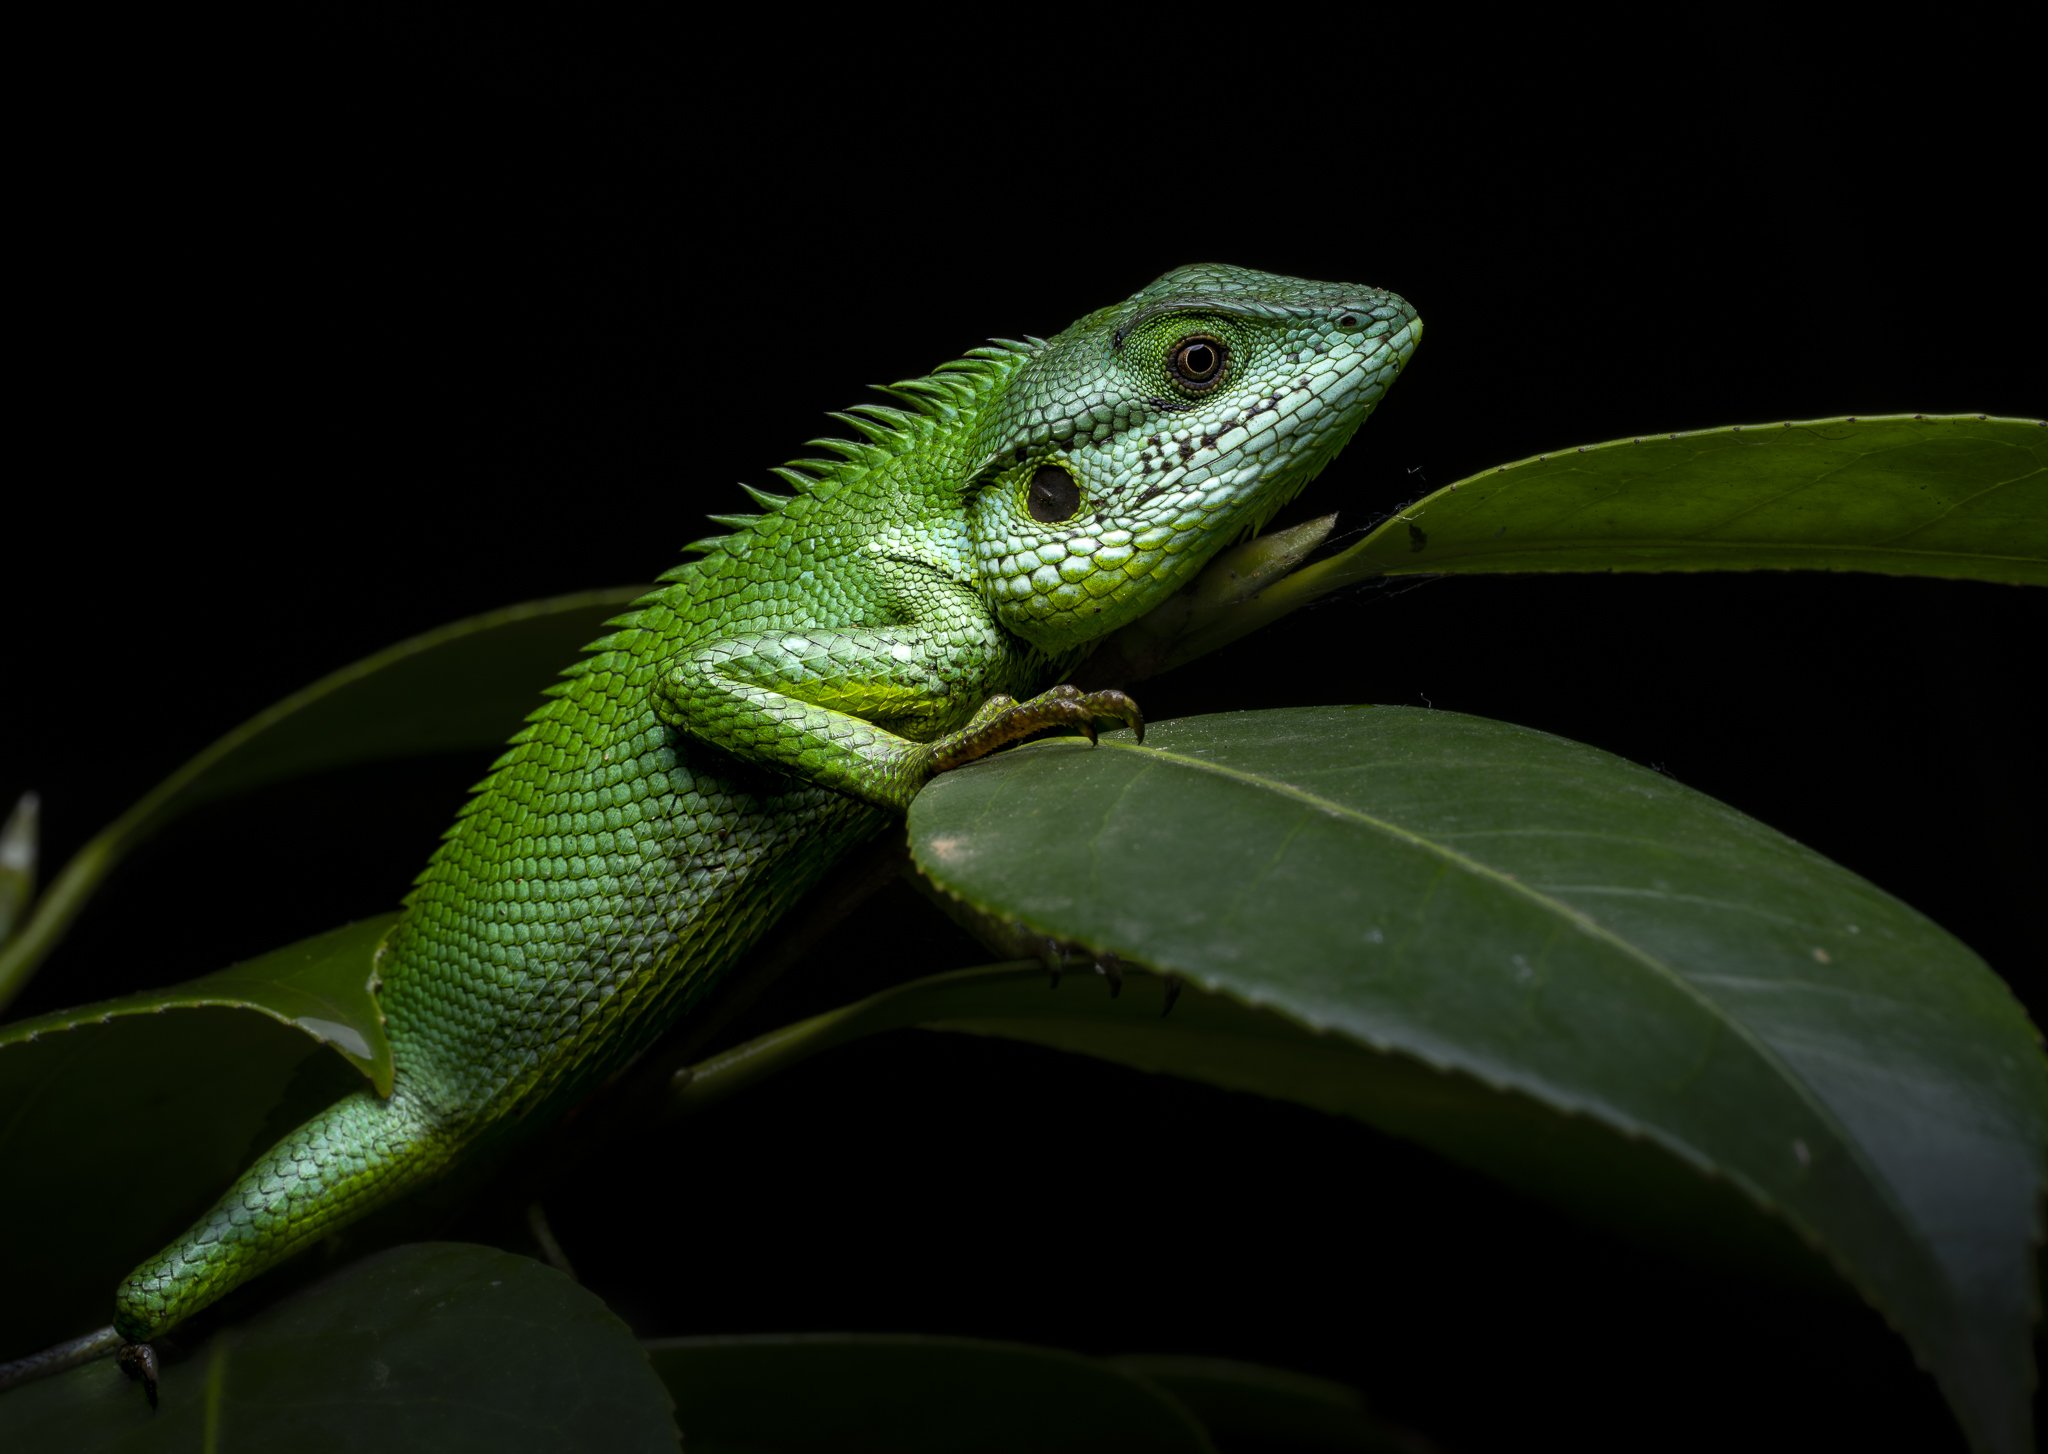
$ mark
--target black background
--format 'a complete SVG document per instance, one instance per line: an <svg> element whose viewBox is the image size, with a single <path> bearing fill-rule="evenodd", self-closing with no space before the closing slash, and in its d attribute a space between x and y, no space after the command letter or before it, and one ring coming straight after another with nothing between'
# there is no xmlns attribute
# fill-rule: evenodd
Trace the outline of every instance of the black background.
<svg viewBox="0 0 2048 1454"><path fill-rule="evenodd" d="M1626 434L1854 413L2044 412L2048 296L2038 263L2039 131L2011 35L1902 41L1878 58L1686 30L1558 37L1542 51L1476 31L1439 50L1383 28L1286 32L1249 13L1163 48L1152 34L1064 33L1052 17L932 55L842 41L555 32L446 22L64 37L49 46L12 229L27 255L23 451L4 513L12 664L0 719L0 791L40 790L52 863L219 731L297 686L404 635L512 600L649 579L828 422L867 383L918 374L992 334L1043 334L1189 260L1391 286L1424 314L1427 344L1360 438L1287 518L1335 508L1354 526L1488 464ZM593 1284L649 1333L876 1327L1263 1358L1340 1378L1452 1449L1513 1448L1538 1431L1586 1447L1781 1446L1870 1429L1952 1440L1935 1396L1873 1314L1617 1244L1358 1127L1010 1047L894 1036L810 1068L565 1194L557 1226ZM1468 580L1357 594L1143 690L1147 715L1334 700L1415 703L1526 722L1650 763L1793 834L1924 910L1982 952L2041 1016L2042 773L2031 704L2047 616L2039 592L1848 576ZM201 823L140 859L44 973L30 1009L185 976L396 902L477 763L367 772ZM971 962L949 931L873 916L808 979L820 1007L884 965Z"/></svg>

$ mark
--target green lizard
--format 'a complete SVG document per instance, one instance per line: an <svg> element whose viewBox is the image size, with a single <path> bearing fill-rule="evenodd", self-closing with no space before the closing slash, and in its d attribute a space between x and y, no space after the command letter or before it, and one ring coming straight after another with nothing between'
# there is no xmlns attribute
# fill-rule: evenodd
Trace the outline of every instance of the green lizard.
<svg viewBox="0 0 2048 1454"><path fill-rule="evenodd" d="M901 813L926 779L1036 731L1117 719L1143 734L1139 711L1124 693L1053 686L1085 646L1163 602L1224 545L1258 528L1344 445L1413 353L1422 328L1411 306L1388 292L1213 266L1182 268L1046 341L1000 342L884 391L902 407L865 404L836 417L864 438L819 443L840 457L778 469L792 495L751 491L764 513L729 517L555 682L453 822L378 953L376 971L396 1072L388 1099L362 1089L321 1112L275 1145L183 1236L134 1271L118 1290L115 1324L74 1346L121 1356L155 1391L152 1340L241 1283L589 1087L645 1049L845 851Z"/></svg>

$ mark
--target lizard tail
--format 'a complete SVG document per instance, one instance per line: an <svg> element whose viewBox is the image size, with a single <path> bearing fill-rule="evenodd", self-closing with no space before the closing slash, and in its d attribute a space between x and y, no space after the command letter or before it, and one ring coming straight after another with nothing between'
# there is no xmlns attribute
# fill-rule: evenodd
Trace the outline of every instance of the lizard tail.
<svg viewBox="0 0 2048 1454"><path fill-rule="evenodd" d="M402 1085L387 1099L359 1090L310 1119L270 1148L187 1233L129 1274L118 1292L114 1329L128 1342L145 1344L248 1279L434 1175L451 1160L458 1146L454 1138L437 1133L432 1119Z"/></svg>

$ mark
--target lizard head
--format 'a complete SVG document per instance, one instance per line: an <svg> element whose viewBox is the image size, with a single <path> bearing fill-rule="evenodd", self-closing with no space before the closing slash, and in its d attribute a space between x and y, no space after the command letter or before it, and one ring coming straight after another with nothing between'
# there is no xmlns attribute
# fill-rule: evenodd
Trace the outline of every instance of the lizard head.
<svg viewBox="0 0 2048 1454"><path fill-rule="evenodd" d="M1171 272L1123 303L1094 313L1033 350L980 420L972 457L984 461L968 493L967 526L989 598L1004 626L1043 650L1057 653L1108 633L1158 605L1222 547L1258 528L1323 468L1365 419L1413 353L1422 331L1415 309L1391 292L1348 284L1315 282L1218 265L1200 265Z"/></svg>

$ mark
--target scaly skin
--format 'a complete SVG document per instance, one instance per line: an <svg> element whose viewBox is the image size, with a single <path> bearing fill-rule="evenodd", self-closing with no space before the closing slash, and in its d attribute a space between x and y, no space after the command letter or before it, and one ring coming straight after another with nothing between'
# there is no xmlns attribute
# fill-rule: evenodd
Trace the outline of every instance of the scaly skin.
<svg viewBox="0 0 2048 1454"><path fill-rule="evenodd" d="M732 532L705 542L561 676L450 827L381 950L377 969L397 1077L389 1099L362 1090L314 1117L273 1148L182 1238L137 1269L120 1288L115 1328L132 1344L150 1340L254 1275L445 1168L459 1156L619 1068L687 1009L846 849L891 821L931 775L1041 728L1139 719L1127 697L1056 689L1014 704L1054 680L1082 647L1158 605L1221 547L1257 528L1329 460L1370 412L1420 339L1414 310L1388 292L1203 265L1179 270L1046 342L1000 343L887 391L904 409L865 405L838 417L866 440L818 442L841 457L778 470L793 496L755 495L765 514L721 519Z"/></svg>

